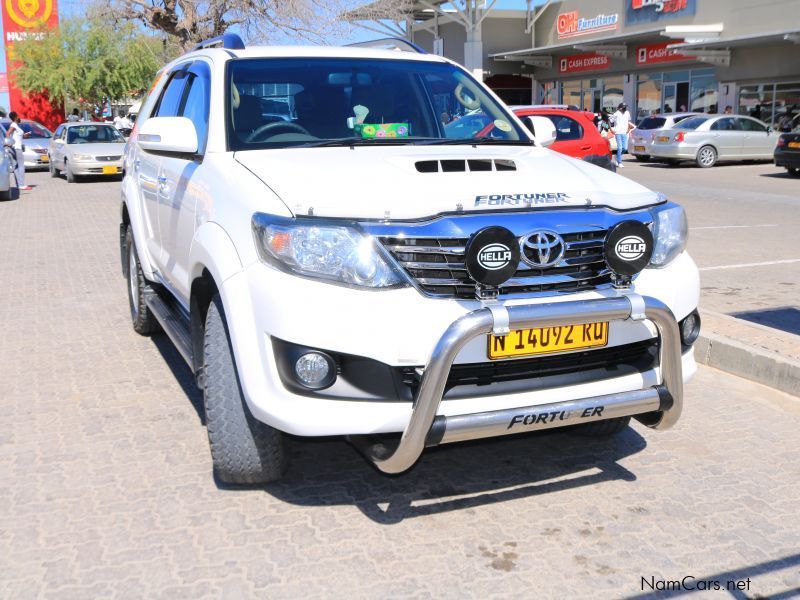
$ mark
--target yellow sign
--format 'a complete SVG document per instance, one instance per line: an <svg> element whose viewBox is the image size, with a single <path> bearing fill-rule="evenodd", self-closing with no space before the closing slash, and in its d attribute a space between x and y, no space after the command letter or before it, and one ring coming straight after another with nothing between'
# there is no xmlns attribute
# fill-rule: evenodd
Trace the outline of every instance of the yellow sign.
<svg viewBox="0 0 800 600"><path fill-rule="evenodd" d="M43 0L44 7L40 15L39 13L42 8L42 1L38 0L5 0L6 10L9 17L18 25L23 28L31 28L38 27L46 23L52 14L53 4L52 0Z"/></svg>

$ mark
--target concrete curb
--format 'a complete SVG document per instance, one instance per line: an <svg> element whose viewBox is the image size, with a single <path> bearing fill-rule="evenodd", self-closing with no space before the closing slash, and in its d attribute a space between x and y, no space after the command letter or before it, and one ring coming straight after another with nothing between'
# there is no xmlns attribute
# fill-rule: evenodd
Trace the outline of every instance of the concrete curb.
<svg viewBox="0 0 800 600"><path fill-rule="evenodd" d="M695 345L695 358L698 363L717 368L800 397L800 362L714 333L701 333Z"/></svg>

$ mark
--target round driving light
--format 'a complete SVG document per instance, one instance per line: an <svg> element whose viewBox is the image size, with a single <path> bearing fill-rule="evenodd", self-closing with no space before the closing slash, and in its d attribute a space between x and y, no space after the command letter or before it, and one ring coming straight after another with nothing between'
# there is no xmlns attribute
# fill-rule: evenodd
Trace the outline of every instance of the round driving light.
<svg viewBox="0 0 800 600"><path fill-rule="evenodd" d="M608 233L604 246L606 261L610 269L620 276L632 276L638 273L646 267L652 255L654 244L653 236L647 225L638 221L628 220L617 224Z"/></svg>
<svg viewBox="0 0 800 600"><path fill-rule="evenodd" d="M330 386L335 378L336 374L334 361L326 354L319 352L309 352L300 356L295 363L295 373L299 383L306 387L313 389L321 389Z"/></svg>
<svg viewBox="0 0 800 600"><path fill-rule="evenodd" d="M680 333L683 344L689 346L695 342L699 336L700 330L700 319L699 314L695 311L686 317L680 324Z"/></svg>
<svg viewBox="0 0 800 600"><path fill-rule="evenodd" d="M508 229L498 226L490 226L482 229L471 236L465 247L465 260L467 272L474 281L487 286L500 286L513 276L517 269L520 259L519 243L515 235Z"/></svg>

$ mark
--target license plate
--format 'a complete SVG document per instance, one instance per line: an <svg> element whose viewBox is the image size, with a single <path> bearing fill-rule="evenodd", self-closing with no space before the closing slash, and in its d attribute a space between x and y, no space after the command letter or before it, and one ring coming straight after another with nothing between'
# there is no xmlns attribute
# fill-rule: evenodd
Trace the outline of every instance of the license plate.
<svg viewBox="0 0 800 600"><path fill-rule="evenodd" d="M640 152L644 152L645 150L645 146L639 145L635 145L634 147L634 151Z"/></svg>
<svg viewBox="0 0 800 600"><path fill-rule="evenodd" d="M792 141L788 142L788 147L791 148L800 148L800 141Z"/></svg>
<svg viewBox="0 0 800 600"><path fill-rule="evenodd" d="M658 136L657 139L657 141L662 142L669 142L670 139L669 136Z"/></svg>
<svg viewBox="0 0 800 600"><path fill-rule="evenodd" d="M43 155L39 157L40 162L49 162L49 158L47 155Z"/></svg>
<svg viewBox="0 0 800 600"><path fill-rule="evenodd" d="M494 359L555 353L573 350L607 346L608 340L608 321L588 324L529 329L513 330L506 336L488 335L488 359Z"/></svg>
<svg viewBox="0 0 800 600"><path fill-rule="evenodd" d="M117 167L113 166L103 166L103 174L117 174Z"/></svg>

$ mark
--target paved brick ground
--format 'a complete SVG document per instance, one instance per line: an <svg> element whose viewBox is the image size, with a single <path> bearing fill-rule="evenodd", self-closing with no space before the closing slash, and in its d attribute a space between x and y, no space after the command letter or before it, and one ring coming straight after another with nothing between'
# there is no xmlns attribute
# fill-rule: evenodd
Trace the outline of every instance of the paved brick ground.
<svg viewBox="0 0 800 600"><path fill-rule="evenodd" d="M0 375L0 597L11 598L389 597L519 596L540 597L615 597L644 595L640 578L679 579L687 575L708 579L752 578L748 589L735 598L800 594L800 463L797 452L800 406L796 399L706 368L688 389L685 417L675 430L656 434L638 425L608 444L556 433L442 448L428 453L412 473L395 479L377 474L340 439L292 443L292 466L284 483L257 489L220 489L212 478L198 395L175 351L164 338L140 338L130 329L117 249L118 185L106 181L71 185L42 174L29 176L38 187L18 201L0 203Z"/></svg>

